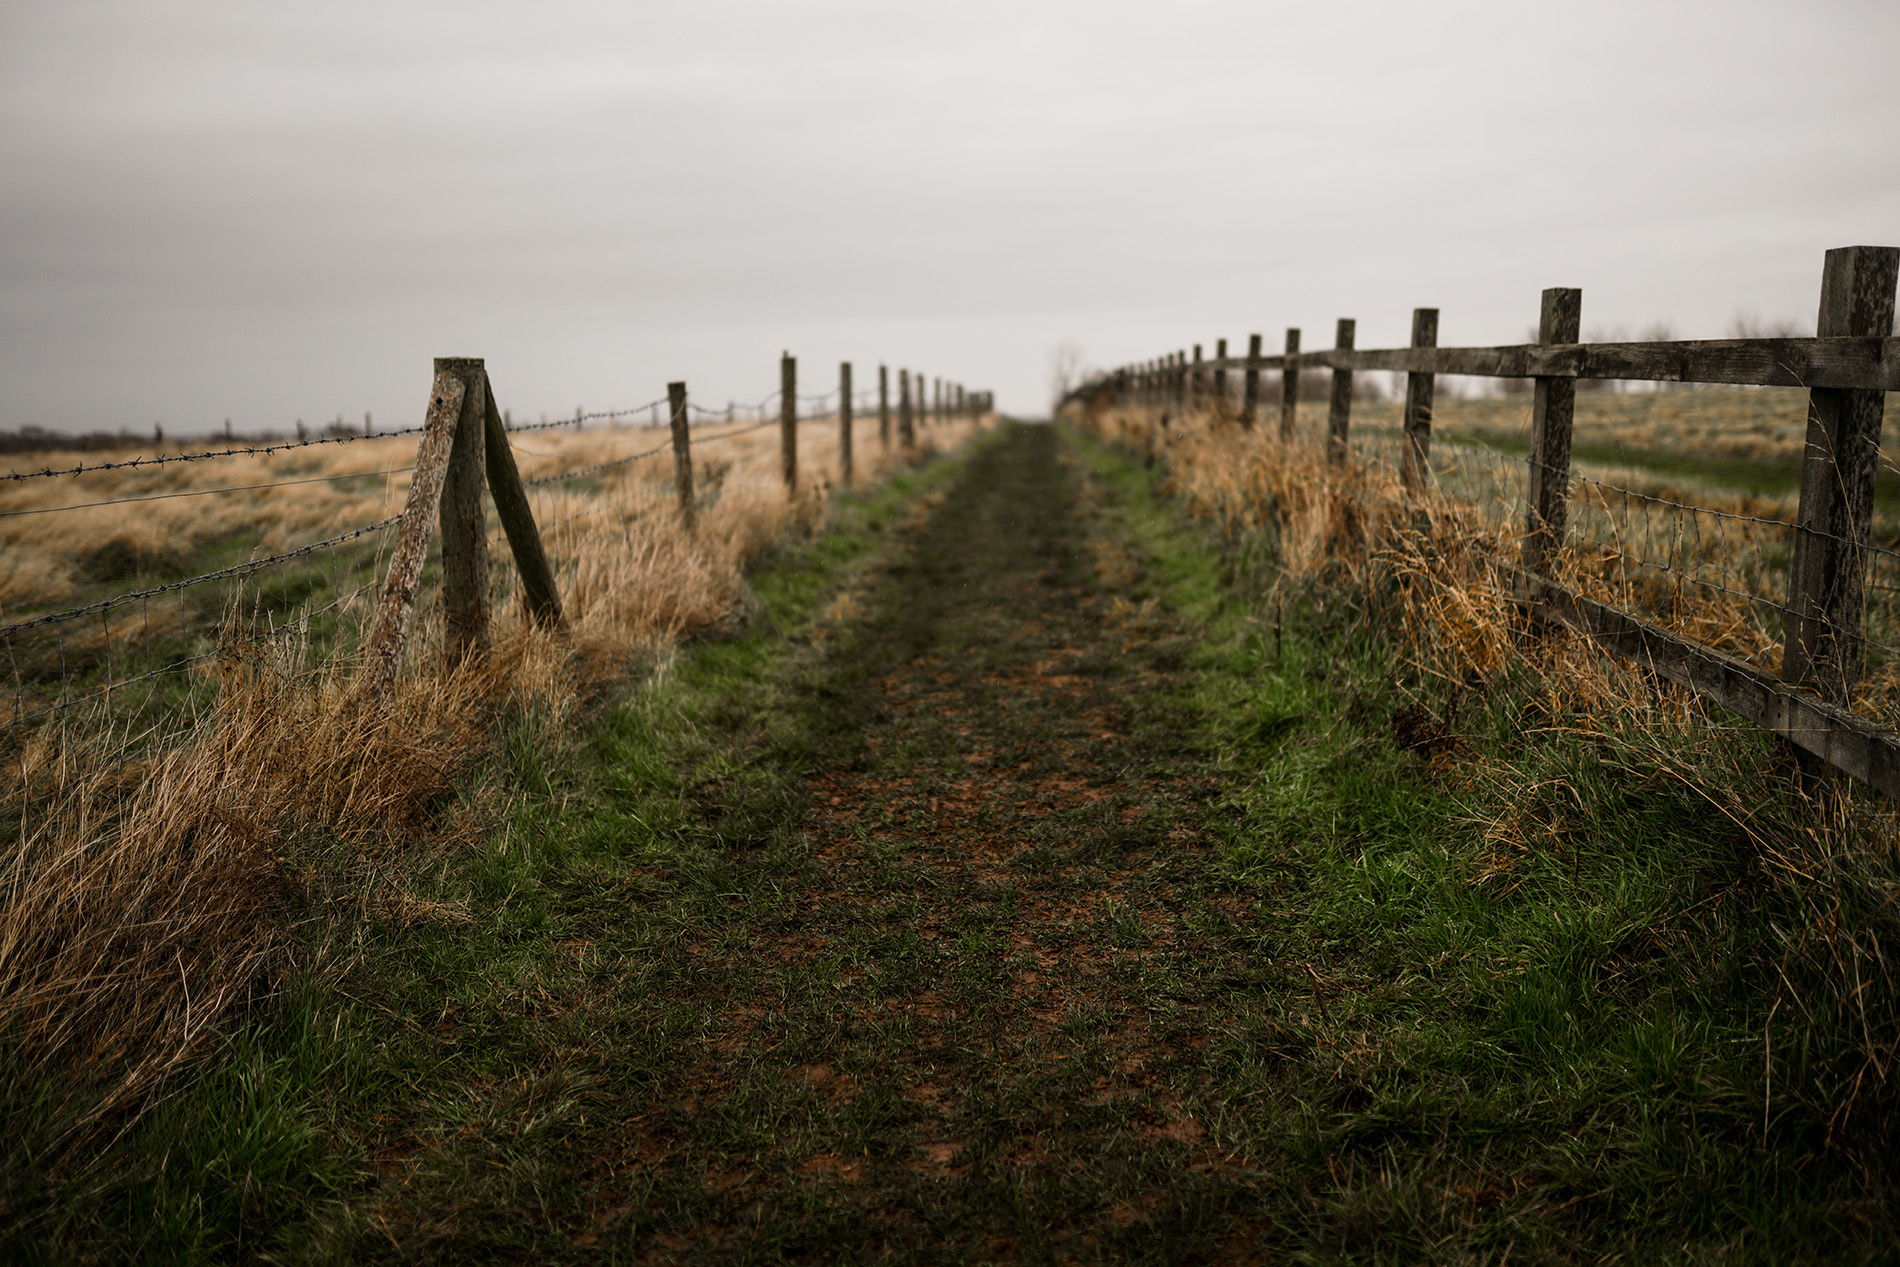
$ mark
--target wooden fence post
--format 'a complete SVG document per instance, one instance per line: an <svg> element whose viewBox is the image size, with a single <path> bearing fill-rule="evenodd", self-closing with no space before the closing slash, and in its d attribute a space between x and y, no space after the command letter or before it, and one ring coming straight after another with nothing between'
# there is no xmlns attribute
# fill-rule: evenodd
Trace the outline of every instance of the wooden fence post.
<svg viewBox="0 0 1900 1267"><path fill-rule="evenodd" d="M687 391L685 382L668 383L668 398L672 445L675 462L676 487L682 524L688 535L696 532L696 512L693 471L691 459Z"/></svg>
<svg viewBox="0 0 1900 1267"><path fill-rule="evenodd" d="M1173 360L1174 404L1178 410L1185 406L1188 385L1187 356L1186 349L1175 352Z"/></svg>
<svg viewBox="0 0 1900 1267"><path fill-rule="evenodd" d="M1251 430L1255 423L1259 394L1262 336L1258 333L1250 335L1247 367L1245 372L1243 388L1243 405L1241 419L1243 429Z"/></svg>
<svg viewBox="0 0 1900 1267"><path fill-rule="evenodd" d="M460 375L436 370L424 430L382 593L365 644L365 676L357 698L371 703L387 695L394 682L412 616L416 593L436 522L444 482L468 386Z"/></svg>
<svg viewBox="0 0 1900 1267"><path fill-rule="evenodd" d="M1216 341L1216 358L1217 366L1213 375L1213 393L1219 413L1224 416L1231 403L1228 394L1228 377L1226 365L1227 351L1227 339L1221 338Z"/></svg>
<svg viewBox="0 0 1900 1267"><path fill-rule="evenodd" d="M1431 373L1408 372L1404 406L1401 466L1402 484L1406 489L1421 490L1429 485L1429 463L1435 374ZM1436 348L1438 311L1434 308L1416 308L1413 313L1410 347L1415 348Z"/></svg>
<svg viewBox="0 0 1900 1267"><path fill-rule="evenodd" d="M889 381L888 366L880 363L878 375L879 411L879 435L881 452L888 454L891 444L891 414L889 394Z"/></svg>
<svg viewBox="0 0 1900 1267"><path fill-rule="evenodd" d="M1294 438L1296 426L1296 415L1300 392L1300 377L1299 354L1301 339L1300 328L1288 328L1285 337L1285 351L1282 375L1282 388L1280 438L1283 442L1289 442Z"/></svg>
<svg viewBox="0 0 1900 1267"><path fill-rule="evenodd" d="M797 479L797 380L795 359L787 352L781 355L781 456L782 478L788 493L795 491Z"/></svg>
<svg viewBox="0 0 1900 1267"><path fill-rule="evenodd" d="M1527 518L1521 558L1524 569L1535 576L1547 575L1562 543L1567 520L1567 501L1575 394L1575 378L1541 376L1535 377L1527 489ZM1538 336L1539 346L1577 343L1580 335L1581 290L1573 288L1550 288L1542 292Z"/></svg>
<svg viewBox="0 0 1900 1267"><path fill-rule="evenodd" d="M555 576L547 560L539 532L508 441L504 420L496 405L492 386L484 373L485 397L486 474L488 486L522 580L524 602L532 622L545 628L562 629L564 622Z"/></svg>
<svg viewBox="0 0 1900 1267"><path fill-rule="evenodd" d="M488 564L484 493L486 382L483 358L437 358L436 371L453 373L464 381L465 392L441 494L440 513L442 592L446 664L452 670L471 656L485 652L489 644Z"/></svg>
<svg viewBox="0 0 1900 1267"><path fill-rule="evenodd" d="M907 369L899 369L899 394L898 423L899 437L902 447L908 453L915 445L915 432L911 396L911 372Z"/></svg>
<svg viewBox="0 0 1900 1267"><path fill-rule="evenodd" d="M840 459L842 484L848 489L851 485L854 477L852 372L851 362L840 363Z"/></svg>
<svg viewBox="0 0 1900 1267"><path fill-rule="evenodd" d="M1327 456L1330 463L1337 465L1344 463L1348 452L1350 419L1353 388L1353 370L1335 367L1332 372L1328 422ZM1349 318L1339 318L1336 325L1335 349L1345 351L1353 349L1355 341L1356 321Z"/></svg>
<svg viewBox="0 0 1900 1267"><path fill-rule="evenodd" d="M1864 555L1869 537L1885 400L1881 390L1811 389L1798 516L1790 562L1782 679L1815 690L1830 703L1844 705L1863 668ZM1890 337L1893 333L1900 248L1856 246L1826 252L1816 337Z"/></svg>
<svg viewBox="0 0 1900 1267"><path fill-rule="evenodd" d="M1199 409L1204 402L1204 379L1202 345L1193 344L1191 368L1189 376L1189 404L1191 409Z"/></svg>

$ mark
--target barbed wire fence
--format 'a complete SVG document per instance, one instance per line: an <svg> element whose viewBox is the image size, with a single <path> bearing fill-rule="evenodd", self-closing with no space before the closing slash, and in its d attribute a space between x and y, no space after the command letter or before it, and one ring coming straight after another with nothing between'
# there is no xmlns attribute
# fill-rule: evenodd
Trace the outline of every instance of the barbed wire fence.
<svg viewBox="0 0 1900 1267"><path fill-rule="evenodd" d="M82 732L94 740L90 759L125 763L174 742L204 723L224 686L261 660L310 672L350 665L361 656L403 519L399 503L419 474L415 462L372 461L343 471L311 470L309 463L366 443L374 454L426 435L427 425L239 444L11 469L0 475L0 540L7 543L8 572L0 575L0 643L11 696L0 731L0 753L10 754L21 812L34 800L38 752ZM509 447L530 465L519 484L560 575L570 584L589 531L666 512L678 474L665 455L681 451L673 439L643 444L656 425L685 432L684 449L704 459L691 504L698 513L716 506L731 462L719 448L788 422L781 390L749 402L730 401L723 410L688 402L676 424L665 396L630 407L577 411L569 417L500 426ZM795 430L840 420L842 397L837 390L796 396L789 419ZM891 402L874 390L850 395L861 425L882 429L885 447L892 443ZM499 608L518 597L515 568L490 567L490 601ZM491 557L503 558L509 543L497 516L489 515L484 536ZM240 477L198 487L194 472L221 464ZM337 516L372 511L348 529L323 531ZM160 508L182 502L196 509L155 517Z"/></svg>

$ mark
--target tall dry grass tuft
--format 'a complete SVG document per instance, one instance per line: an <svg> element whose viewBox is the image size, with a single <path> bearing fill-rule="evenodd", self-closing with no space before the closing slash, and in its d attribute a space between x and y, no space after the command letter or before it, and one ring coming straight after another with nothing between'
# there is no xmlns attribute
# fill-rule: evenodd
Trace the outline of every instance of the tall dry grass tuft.
<svg viewBox="0 0 1900 1267"><path fill-rule="evenodd" d="M1487 695L1514 699L1521 736L1559 737L1595 754L1589 762L1642 785L1669 788L1733 827L1759 868L1751 890L1737 885L1730 908L1764 934L1762 1025L1764 1132L1784 1120L1819 1130L1814 1146L1862 1153L1883 1138L1900 1096L1900 814L1866 796L1802 791L1778 762L1761 732L1561 630L1529 631L1515 600L1513 576L1494 562L1516 560L1519 526L1488 507L1441 492L1411 496L1400 486L1392 447L1331 466L1311 425L1289 446L1265 427L1245 432L1229 417L1175 415L1164 429L1148 410L1104 408L1084 416L1082 426L1128 452L1167 462L1166 488L1233 538L1267 537L1282 577L1353 605L1390 638L1422 695L1432 691L1445 713ZM1677 588L1643 599L1642 578L1626 575L1586 548L1570 548L1558 562L1558 578L1607 602L1632 605L1686 635L1771 665L1780 651L1745 598ZM1578 810L1588 799L1530 751L1471 750L1454 780L1471 792L1471 813L1496 859L1528 846L1524 825ZM1711 553L1734 545L1718 537L1702 544ZM1891 691L1891 672L1867 691Z"/></svg>
<svg viewBox="0 0 1900 1267"><path fill-rule="evenodd" d="M68 1102L52 1135L35 1140L37 1169L79 1162L107 1131L136 1113L164 1077L200 1053L234 1006L292 967L290 921L314 851L342 856L358 903L396 920L442 913L402 898L401 858L466 839L447 807L470 772L489 754L496 710L514 700L544 729L558 730L656 648L733 618L747 603L746 570L774 541L820 528L839 489L836 426L819 423L801 433L802 488L789 497L778 477L775 433L695 438L703 495L697 532L687 533L673 509L670 466L663 454L534 489L533 505L561 581L571 634L539 631L513 603L513 567L498 531L490 540L496 631L488 656L443 673L439 613L422 606L397 691L380 709L354 707L352 642L319 642L292 610L260 638L240 592L199 636L210 641L187 669L215 687L206 706L133 731L104 704L13 732L0 756L13 837L0 856L0 1068L16 1085L37 1081ZM240 530L259 536L259 551L337 529L339 516L374 519L399 500L405 477L390 476L358 486L295 485L265 511L244 511L220 497L161 502L163 518L145 540L181 552ZM71 590L59 579L83 571L98 542L45 515L8 520L7 552L26 560L9 575L42 605ZM520 447L527 479L581 471L654 446L653 431L543 435ZM879 450L874 419L854 433L859 482L881 480L916 456ZM243 480L193 466L128 475L120 491ZM301 462L399 464L389 441ZM994 419L935 428L931 444L956 446ZM119 533L125 509L101 508L81 524Z"/></svg>

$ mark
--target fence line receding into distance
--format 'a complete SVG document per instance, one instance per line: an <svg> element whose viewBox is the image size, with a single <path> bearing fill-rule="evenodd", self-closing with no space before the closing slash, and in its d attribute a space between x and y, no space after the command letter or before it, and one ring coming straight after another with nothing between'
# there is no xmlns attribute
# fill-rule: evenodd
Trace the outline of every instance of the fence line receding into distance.
<svg viewBox="0 0 1900 1267"><path fill-rule="evenodd" d="M419 598L436 587L447 666L485 649L495 603L516 598L535 625L564 627L561 575L576 568L577 526L612 509L649 515L657 505L645 484L618 475L671 449L678 511L686 530L720 493L718 475L695 489L693 455L777 422L794 437L784 472L788 487L797 485L795 429L832 418L849 428L860 410L877 412L883 451L917 446L913 430L892 437L886 393L854 393L847 364L836 390L798 397L788 355L783 389L754 405L697 406L677 381L655 402L516 426L501 407L480 358L438 358L422 426L279 441L224 435L228 443L0 473L0 519L51 537L78 565L72 576L46 577L38 591L10 548L13 574L0 583L0 646L14 690L0 745L22 759L36 730L93 705L95 729L120 734L119 760L192 728L233 668L258 653L364 664L352 690L363 703L387 692L406 661ZM109 540L88 540L95 522L80 517L174 496L213 499L241 529L183 558L153 558L124 526ZM154 487L175 465L248 459L299 462L307 450L371 440L382 443L419 436L413 463L383 461L335 474L292 469L271 480L241 479L204 489ZM266 500L293 486L323 485L387 502L393 476L410 477L402 512L281 546L286 518L269 519ZM569 465L575 454L623 448L638 431L617 424L595 445L562 440L558 452L538 453L520 443L539 433L570 433L594 421L620 424L643 417L669 427L668 440L586 465ZM99 495L67 494L52 505L21 504L39 485L109 475L114 484ZM560 460L554 473L523 479L516 454ZM990 411L989 393L960 393L971 417ZM490 569L491 557L505 545L514 569ZM53 599L77 589L86 600L61 607ZM584 494L600 504L572 506Z"/></svg>
<svg viewBox="0 0 1900 1267"><path fill-rule="evenodd" d="M1066 396L1095 410L1119 402L1157 413L1163 430L1183 411L1212 407L1249 431L1259 423L1262 375L1279 373L1279 437L1292 440L1302 372L1332 371L1326 431L1327 460L1343 464L1351 451L1352 374L1387 370L1407 376L1397 435L1373 434L1373 444L1396 441L1395 463L1407 495L1461 498L1518 532L1515 556L1487 558L1511 582L1526 614L1560 624L1786 739L1810 775L1832 767L1900 798L1900 735L1891 726L1894 698L1869 704L1870 668L1889 689L1900 683L1900 552L1872 539L1884 393L1900 390L1900 342L1893 329L1900 248L1856 246L1826 253L1816 337L1581 343L1581 292L1565 287L1543 292L1537 343L1489 347L1437 347L1438 310L1415 309L1408 348L1358 349L1352 319L1339 320L1333 349L1302 348L1299 329L1288 329L1281 355L1264 355L1257 333L1244 356L1203 359L1199 344L1095 377ZM1579 379L1801 388L1810 396L1795 520L1723 512L1573 470L1572 430ZM1532 380L1529 451L1523 459L1460 443L1432 450L1434 387L1437 374ZM1728 603L1724 620L1686 619L1685 586ZM1233 406L1228 373L1242 371L1241 402Z"/></svg>

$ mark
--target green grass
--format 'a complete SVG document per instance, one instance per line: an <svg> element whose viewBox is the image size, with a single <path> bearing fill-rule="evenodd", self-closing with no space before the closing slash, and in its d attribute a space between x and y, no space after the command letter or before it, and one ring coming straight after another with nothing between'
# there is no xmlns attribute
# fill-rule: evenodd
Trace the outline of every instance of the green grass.
<svg viewBox="0 0 1900 1267"><path fill-rule="evenodd" d="M1822 1029L1808 1054L1775 1006L1778 939L1806 916L1738 828L1642 752L1538 725L1530 681L1449 694L1410 681L1360 593L1295 588L1275 568L1271 536L1224 542L1156 495L1157 475L1071 434L1020 426L841 508L830 532L786 547L752 578L760 608L740 637L688 646L563 746L527 711L509 722L481 788L492 824L474 846L413 858L393 876L417 901L337 908L355 873L313 844L303 910L329 964L251 1011L167 1098L16 1242L27 1261L601 1261L1233 1262L1752 1261L1878 1260L1892 1239L1884 1117L1827 1141ZM1779 1088L1762 1085L1765 1033L1778 1043Z"/></svg>

